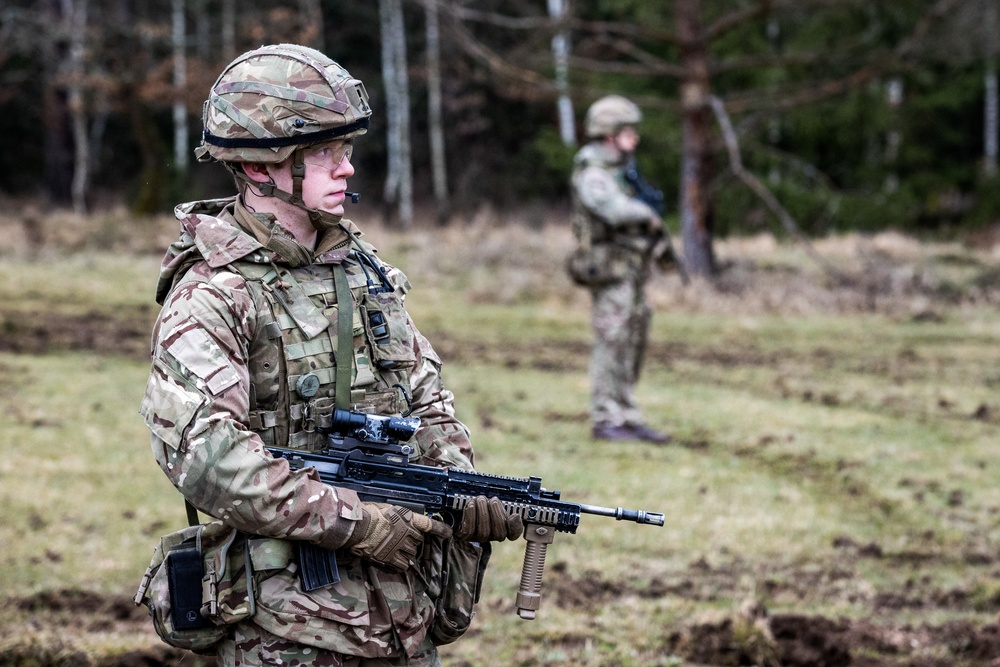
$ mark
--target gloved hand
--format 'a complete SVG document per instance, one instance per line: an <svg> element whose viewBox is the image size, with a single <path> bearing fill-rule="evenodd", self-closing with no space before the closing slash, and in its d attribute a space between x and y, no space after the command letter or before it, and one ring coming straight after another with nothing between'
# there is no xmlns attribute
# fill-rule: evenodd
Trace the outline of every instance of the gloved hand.
<svg viewBox="0 0 1000 667"><path fill-rule="evenodd" d="M355 555L372 561L387 568L400 572L405 571L416 557L426 535L430 534L446 538L451 537L451 529L445 524L402 507L388 504L366 502L362 503L363 519L355 528L352 537L345 546Z"/></svg>
<svg viewBox="0 0 1000 667"><path fill-rule="evenodd" d="M678 263L671 240L667 237L661 236L657 241L652 250L652 259L659 269L664 271L668 270Z"/></svg>
<svg viewBox="0 0 1000 667"><path fill-rule="evenodd" d="M664 224L662 220L659 216L653 215L646 221L647 235L655 242L659 240L663 235L664 231Z"/></svg>
<svg viewBox="0 0 1000 667"><path fill-rule="evenodd" d="M454 532L455 539L477 542L515 540L523 534L523 523L521 517L517 515L508 515L500 500L495 497L478 496L469 503L464 510L460 521Z"/></svg>

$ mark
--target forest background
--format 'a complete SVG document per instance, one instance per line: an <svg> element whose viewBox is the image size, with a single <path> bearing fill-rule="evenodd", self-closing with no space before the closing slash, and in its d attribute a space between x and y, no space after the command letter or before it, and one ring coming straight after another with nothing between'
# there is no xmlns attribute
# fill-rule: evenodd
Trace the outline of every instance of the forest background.
<svg viewBox="0 0 1000 667"><path fill-rule="evenodd" d="M264 43L290 41L323 49L366 83L375 109L373 129L358 146L356 187L401 227L411 224L418 210L444 223L465 219L484 206L526 210L535 221L568 208L567 182L586 107L602 94L622 93L645 109L638 163L647 179L666 192L671 224L681 229L687 258L695 272L714 273L713 238L765 230L815 235L848 230L896 230L939 233L988 224L1000 217L997 177L997 58L1000 51L1000 10L994 0L677 0L673 2L538 0L385 0L366 2L191 0L8 0L0 12L0 137L0 190L7 198L30 198L82 212L124 204L136 215L166 212L176 202L230 192L227 173L189 158L199 138L201 105L214 78L236 54Z"/></svg>

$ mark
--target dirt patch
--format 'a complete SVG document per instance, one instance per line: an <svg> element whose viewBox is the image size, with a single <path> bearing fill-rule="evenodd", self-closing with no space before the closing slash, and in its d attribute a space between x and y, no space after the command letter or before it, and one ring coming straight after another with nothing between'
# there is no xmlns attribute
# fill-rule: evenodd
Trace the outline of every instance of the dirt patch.
<svg viewBox="0 0 1000 667"><path fill-rule="evenodd" d="M135 312L91 312L81 315L70 315L42 309L33 312L12 311L0 312L0 351L24 354L45 354L57 351L86 351L147 359L149 354L149 341L155 315L151 309L139 309Z"/></svg>
<svg viewBox="0 0 1000 667"><path fill-rule="evenodd" d="M789 667L843 667L852 663L851 642L849 638L850 623L843 620L836 621L822 617L798 615L776 615L768 620L768 626L775 640L780 647L781 665Z"/></svg>
<svg viewBox="0 0 1000 667"><path fill-rule="evenodd" d="M969 621L952 621L939 626L895 624L890 620L871 621L798 614L769 614L763 603L745 604L738 613L712 619L696 619L665 635L663 649L666 655L680 656L694 663L721 666L758 665L765 667L856 667L988 665L1000 659L1000 626L996 623L977 624ZM20 627L9 625L5 615L0 621L0 634L9 640L0 644L0 665L10 667L204 667L215 660L157 644L144 608L136 608L128 597L67 589L41 592L28 597L6 600L3 608L15 611L21 618ZM608 580L595 570L573 577L564 563L554 563L548 570L543 591L548 602L559 608L588 609L627 595L648 598L676 595L686 597L703 586L694 572L709 577L723 569L692 564L692 575L673 585L657 579L650 582ZM146 648L105 656L88 655L80 649L86 634L99 634L125 637L121 644L148 644ZM569 649L587 644L588 636L567 635L556 642ZM42 641L32 632L42 627L59 639Z"/></svg>
<svg viewBox="0 0 1000 667"><path fill-rule="evenodd" d="M153 631L145 607L137 607L127 595L108 595L77 589L45 590L27 597L6 600L1 607L8 611L0 617L0 636L6 641L0 641L0 664L4 667L201 667L214 664L214 660L160 644ZM79 648L87 636L99 634L103 636L116 635L122 637L121 645L152 644L148 647L115 655L89 655Z"/></svg>
<svg viewBox="0 0 1000 667"><path fill-rule="evenodd" d="M967 622L952 622L939 626L878 624L865 620L833 619L821 616L782 614L755 619L736 614L716 621L695 622L671 634L667 642L667 651L696 663L721 666L766 665L773 667L886 667L894 666L929 667L995 665L1000 656L1000 626L991 623L981 626Z"/></svg>
<svg viewBox="0 0 1000 667"><path fill-rule="evenodd" d="M927 667L950 665L984 665L1000 659L1000 626L995 622L982 624L957 620L941 625L894 623L891 612L906 609L944 609L994 612L1000 595L983 596L982 591L934 588L927 579L909 579L899 591L863 592L851 567L758 570L737 559L714 565L701 557L673 577L656 576L650 580L610 580L594 569L572 574L565 563L555 562L546 574L542 593L548 605L578 611L615 603L620 598L653 599L675 597L694 602L715 602L740 598L744 593L741 583L751 577L758 582L757 592L767 599L783 599L787 604L805 600L862 604L871 608L869 619L852 619L788 613L769 615L763 602L746 603L738 612L709 619L694 619L665 637L667 653L701 665L769 665L785 667L821 667L905 665ZM848 560L883 557L874 544L859 545L846 536L835 540Z"/></svg>

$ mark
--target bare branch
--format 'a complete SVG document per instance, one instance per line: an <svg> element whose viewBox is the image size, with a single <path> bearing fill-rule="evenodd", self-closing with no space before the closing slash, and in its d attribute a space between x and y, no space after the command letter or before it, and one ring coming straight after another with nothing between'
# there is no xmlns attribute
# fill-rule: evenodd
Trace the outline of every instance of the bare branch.
<svg viewBox="0 0 1000 667"><path fill-rule="evenodd" d="M721 17L704 29L703 34L704 41L711 41L749 21L765 15L771 11L773 4L772 0L761 0L757 5L734 11Z"/></svg>
<svg viewBox="0 0 1000 667"><path fill-rule="evenodd" d="M706 41L711 41L740 26L747 22L767 15L793 11L803 12L819 10L826 8L843 6L845 0L759 0L757 5L734 11L721 17L715 21L704 30L703 34Z"/></svg>
<svg viewBox="0 0 1000 667"><path fill-rule="evenodd" d="M668 30L630 22L590 21L569 17L556 21L545 15L516 17L458 6L447 0L437 0L439 7L457 20L470 23L481 23L508 29L532 31L544 30L553 32L569 28L575 31L597 34L613 34L632 39L647 39L660 42L675 43L676 39L674 34Z"/></svg>
<svg viewBox="0 0 1000 667"><path fill-rule="evenodd" d="M686 74L682 67L637 47L629 40L613 38L603 35L580 43L578 51L592 51L599 47L609 47L618 53L629 57L638 62L622 62L605 58L597 59L580 56L571 56L570 63L578 69L591 72L614 73L636 76L669 76L681 79Z"/></svg>
<svg viewBox="0 0 1000 667"><path fill-rule="evenodd" d="M472 56L487 66L491 71L514 80L540 87L547 91L555 92L555 82L535 71L517 66L510 63L494 51L472 36L467 28L458 20L451 20L451 27L460 44L467 54ZM452 19L456 17L450 6L442 2L439 7L444 8Z"/></svg>
<svg viewBox="0 0 1000 667"><path fill-rule="evenodd" d="M847 276L837 269L818 253L810 241L801 231L794 219L770 190L753 174L743 166L738 139L724 105L718 97L710 95L709 102L720 127L729 156L730 169L748 188L756 194L778 219L789 234L803 246L808 255L812 258L830 275L843 282L848 280Z"/></svg>

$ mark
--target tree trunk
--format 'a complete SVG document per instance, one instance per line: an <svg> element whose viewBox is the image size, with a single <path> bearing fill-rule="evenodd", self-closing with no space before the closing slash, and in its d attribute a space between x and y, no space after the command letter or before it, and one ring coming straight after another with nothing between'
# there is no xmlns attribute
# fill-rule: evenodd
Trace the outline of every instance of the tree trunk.
<svg viewBox="0 0 1000 667"><path fill-rule="evenodd" d="M195 42L195 51L196 57L200 60L203 65L208 63L210 58L212 37L212 24L208 10L208 2L204 0L194 2Z"/></svg>
<svg viewBox="0 0 1000 667"><path fill-rule="evenodd" d="M72 132L74 144L74 165L71 192L74 212L84 215L87 211L87 196L89 191L90 173L90 149L87 114L83 91L85 71L85 41L87 24L88 0L63 0L63 6L67 13L65 18L70 27L70 74L67 89L67 102L72 121Z"/></svg>
<svg viewBox="0 0 1000 667"><path fill-rule="evenodd" d="M59 85L59 70L66 57L57 37L56 30L41 38L40 45L42 64L42 99L41 120L43 127L43 170L45 191L50 202L60 204L69 203L72 184L72 158L67 151L66 141L67 131L67 116L64 92ZM59 25L63 19L58 0L45 0L42 15L52 25Z"/></svg>
<svg viewBox="0 0 1000 667"><path fill-rule="evenodd" d="M236 26L235 0L222 0L221 23L222 45L222 59L228 63L236 57L236 44L235 40Z"/></svg>
<svg viewBox="0 0 1000 667"><path fill-rule="evenodd" d="M188 132L187 113L184 97L187 76L185 47L186 37L185 14L185 0L172 0L172 28L174 101L173 105L174 141L174 168L178 175L183 178L188 170Z"/></svg>
<svg viewBox="0 0 1000 667"><path fill-rule="evenodd" d="M682 155L680 193L680 217L686 267L689 272L707 277L715 273L715 261L712 240L712 213L708 195L708 184L710 180L710 131L711 123L709 101L710 96L708 55L702 28L700 0L676 0L675 8L680 60L685 75L681 83L681 131Z"/></svg>
<svg viewBox="0 0 1000 667"><path fill-rule="evenodd" d="M561 139L565 146L576 146L576 134L572 102L569 94L568 71L568 61L570 49L570 43L568 30L562 29L553 36L551 44L555 68L555 80L558 93L558 103L557 107ZM548 12L554 22L558 22L564 17L566 9L565 0L548 0Z"/></svg>
<svg viewBox="0 0 1000 667"><path fill-rule="evenodd" d="M986 176L991 178L997 174L998 148L998 128L1000 128L1000 100L998 100L998 86L997 57L991 56L986 58L984 114L984 148L983 171Z"/></svg>
<svg viewBox="0 0 1000 667"><path fill-rule="evenodd" d="M299 7L300 23L302 27L301 34L301 43L324 52L324 23L320 0L299 0Z"/></svg>
<svg viewBox="0 0 1000 667"><path fill-rule="evenodd" d="M413 202L408 82L407 74L405 32L401 0L380 0L380 29L382 41L382 66L386 97L387 133L387 172L383 199L388 205L397 204L397 215L400 226L409 227L413 218Z"/></svg>
<svg viewBox="0 0 1000 667"><path fill-rule="evenodd" d="M447 177L446 160L446 148L442 124L442 108L439 24L439 18L436 0L425 0L427 85L428 97L428 117L430 152L437 219L439 224L446 223L450 215L450 206Z"/></svg>

